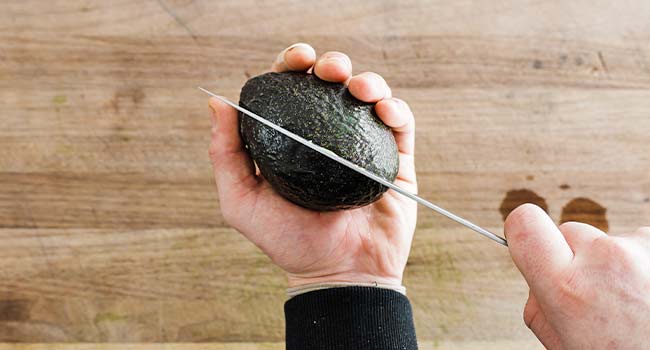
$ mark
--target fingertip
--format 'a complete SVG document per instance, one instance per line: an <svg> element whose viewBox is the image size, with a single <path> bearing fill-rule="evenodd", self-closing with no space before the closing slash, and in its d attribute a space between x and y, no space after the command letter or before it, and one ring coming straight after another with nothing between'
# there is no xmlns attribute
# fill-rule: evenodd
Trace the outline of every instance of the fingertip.
<svg viewBox="0 0 650 350"><path fill-rule="evenodd" d="M314 49L309 45L305 43L295 43L281 51L276 58L271 67L271 71L277 72L294 71L307 71L314 63L316 55Z"/></svg>
<svg viewBox="0 0 650 350"><path fill-rule="evenodd" d="M372 72L365 72L351 78L349 82L348 88L353 96L362 101L371 103L379 101L385 98L391 98L391 91L386 82L379 74Z"/></svg>
<svg viewBox="0 0 650 350"><path fill-rule="evenodd" d="M415 120L412 112L405 101L395 98L388 98L380 101L375 104L375 111L378 117L388 126L392 129L399 152L413 156L415 149Z"/></svg>
<svg viewBox="0 0 650 350"><path fill-rule="evenodd" d="M222 111L224 105L226 105L225 103L215 97L210 97L208 102L209 106L213 112L213 113L218 114L219 114L220 111Z"/></svg>
<svg viewBox="0 0 650 350"><path fill-rule="evenodd" d="M221 101L214 97L210 97L208 101L208 105L212 113L214 119L215 118L216 118L218 113L217 111L219 110Z"/></svg>
<svg viewBox="0 0 650 350"><path fill-rule="evenodd" d="M410 120L414 118L412 114L404 102L395 98L388 98L380 101L375 104L375 111L381 120L388 126L400 132L404 132L411 131L406 127L413 126Z"/></svg>
<svg viewBox="0 0 650 350"><path fill-rule="evenodd" d="M237 110L220 100L214 97L209 98L209 106L212 111L212 124L211 135L214 149L211 149L211 153L217 153L218 150L223 150L229 152L239 151L242 147L242 143L239 131L239 122Z"/></svg>
<svg viewBox="0 0 650 350"><path fill-rule="evenodd" d="M208 103L211 110L212 110L213 116L216 120L227 118L237 117L237 110L236 110L224 102L220 100L215 97L210 97Z"/></svg>
<svg viewBox="0 0 650 350"><path fill-rule="evenodd" d="M524 203L513 210L506 218L504 225L504 234L508 240L509 244L509 247L522 244L537 234L540 228L548 227L549 223L551 224L553 229L559 230L552 221L546 212L540 207L531 203Z"/></svg>
<svg viewBox="0 0 650 350"><path fill-rule="evenodd" d="M505 235L507 235L509 240L520 238L518 237L514 237L514 235L526 235L530 233L526 228L532 225L542 217L547 216L543 209L536 205L531 203L525 203L514 209L506 218L504 226Z"/></svg>
<svg viewBox="0 0 650 350"><path fill-rule="evenodd" d="M352 70L352 64L350 58L346 55L342 53L333 51L324 54L315 62L313 71L320 79L331 82L337 82L341 83L346 81L350 78Z"/></svg>
<svg viewBox="0 0 650 350"><path fill-rule="evenodd" d="M415 118L407 103L397 98L392 97L392 98L383 99L375 104L375 111L381 120L395 131L402 133L412 133L415 129Z"/></svg>
<svg viewBox="0 0 650 350"><path fill-rule="evenodd" d="M288 70L295 71L306 71L315 64L316 57L316 53L314 49L309 45L304 43L298 43L289 47L286 51L284 55L284 62Z"/></svg>

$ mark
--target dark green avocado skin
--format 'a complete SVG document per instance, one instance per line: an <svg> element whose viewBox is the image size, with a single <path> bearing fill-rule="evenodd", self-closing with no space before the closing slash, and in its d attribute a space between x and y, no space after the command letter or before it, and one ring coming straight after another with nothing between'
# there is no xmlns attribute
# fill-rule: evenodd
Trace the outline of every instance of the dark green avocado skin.
<svg viewBox="0 0 650 350"><path fill-rule="evenodd" d="M375 115L373 104L365 103L354 98L343 84L323 81L311 74L292 72L288 73L266 73L248 80L240 93L240 105L280 126L324 147L391 182L395 179L398 169L398 151L392 131ZM306 208L321 211L348 209L364 206L378 200L388 188L373 181L260 123L240 113L240 130L245 144L264 177L279 194L290 201Z"/></svg>

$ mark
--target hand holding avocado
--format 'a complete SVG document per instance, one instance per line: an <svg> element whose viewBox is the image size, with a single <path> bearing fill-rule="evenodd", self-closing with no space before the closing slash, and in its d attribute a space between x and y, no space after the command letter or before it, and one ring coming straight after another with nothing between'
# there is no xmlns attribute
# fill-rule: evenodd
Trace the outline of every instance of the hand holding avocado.
<svg viewBox="0 0 650 350"><path fill-rule="evenodd" d="M346 282L357 287L322 289L293 297L285 304L287 349L340 348L405 349L417 349L409 299L389 287L400 286L416 223L416 202L358 179L320 158L247 119L238 120L238 111L215 99L210 99L213 126L210 150L223 215L227 222L259 247L280 267L287 272L289 287L315 286ZM642 349L650 342L650 227L642 228L632 234L612 238L593 226L567 222L558 228L540 208L525 203L507 217L505 228L511 256L531 289L524 313L525 323L548 349ZM253 79L243 89L240 103L249 109L266 108L271 110L257 112L282 126L309 137L342 154L351 149L349 143L338 150L336 142L355 138L360 121L373 132L360 136L359 145L368 145L368 157L355 159L355 153L346 155L411 192L417 192L414 158L414 118L407 104L393 97L390 89L382 77L372 72L352 76L352 62L341 52L327 52L317 59L313 47L298 43L282 51L272 66L273 72ZM328 103L312 108L288 110L278 100L278 90L285 96L288 105L295 106L312 98ZM367 283L380 283L390 288L366 288ZM341 191L351 181L355 188ZM258 173L252 155L260 168Z"/></svg>
<svg viewBox="0 0 650 350"><path fill-rule="evenodd" d="M368 201L373 204L351 210L320 212L304 208L285 198L276 191L262 174L258 174L240 136L237 111L212 98L209 103L214 112L213 119L214 125L210 153L214 166L222 213L228 222L264 251L274 262L288 273L289 286L328 282L377 283L400 286L415 226L417 208L415 203L390 191L379 197L383 191L376 191ZM365 109L363 116L370 123L375 114L392 132L391 138L374 152L386 151L391 155L390 142L396 145L395 156L399 158L399 172L395 161L383 174L394 177L397 184L413 192L417 191L413 158L414 144L414 118L407 104L393 97L390 89L382 77L374 73L362 73L352 77L352 63L346 55L338 52L327 52L317 59L314 49L305 44L296 44L282 51L272 66L274 72L310 72L318 77L308 84L323 86L330 90L318 96L332 97L347 92L359 100L350 105L352 109ZM322 210L333 203L327 199L316 208ZM346 84L348 89L341 89L325 82ZM374 137L385 137L378 125ZM361 113L354 115L341 114L340 118L358 117ZM370 113L367 104L374 104L374 114ZM354 207L358 204L353 201L348 207Z"/></svg>

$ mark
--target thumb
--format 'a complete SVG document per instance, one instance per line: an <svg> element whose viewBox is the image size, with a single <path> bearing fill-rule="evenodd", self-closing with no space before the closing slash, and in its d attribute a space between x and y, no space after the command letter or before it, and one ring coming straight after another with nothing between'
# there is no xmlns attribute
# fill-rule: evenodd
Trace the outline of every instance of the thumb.
<svg viewBox="0 0 650 350"><path fill-rule="evenodd" d="M215 98L210 98L209 103L212 114L212 128L209 152L219 193L221 203L231 203L240 203L241 197L252 191L259 183L255 173L254 165L243 145L239 131L239 123L237 111L223 102Z"/></svg>
<svg viewBox="0 0 650 350"><path fill-rule="evenodd" d="M538 206L531 204L524 204L515 209L506 219L505 226L505 234L508 240L509 251L514 262L526 280L531 289L532 293L540 298L545 295L552 295L547 291L552 289L558 276L571 262L573 258L573 254L563 235L548 215Z"/></svg>

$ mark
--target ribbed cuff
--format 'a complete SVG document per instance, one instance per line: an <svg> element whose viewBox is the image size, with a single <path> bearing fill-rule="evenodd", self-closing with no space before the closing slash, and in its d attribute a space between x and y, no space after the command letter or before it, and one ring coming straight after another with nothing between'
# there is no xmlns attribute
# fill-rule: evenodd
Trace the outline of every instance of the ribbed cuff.
<svg viewBox="0 0 650 350"><path fill-rule="evenodd" d="M410 303L405 295L388 289L369 287L345 287L324 289L298 295L285 302L286 332L286 350L345 350L349 349L360 350L413 350L418 348Z"/></svg>

